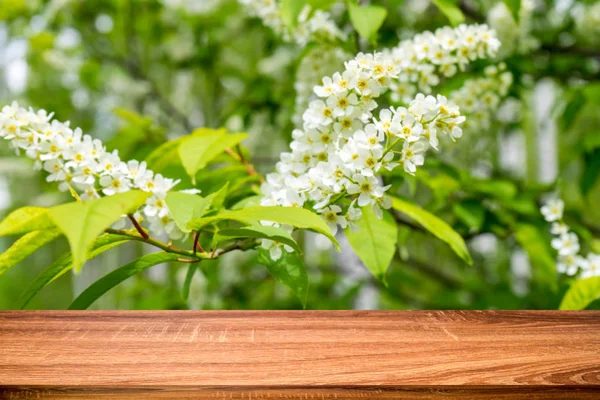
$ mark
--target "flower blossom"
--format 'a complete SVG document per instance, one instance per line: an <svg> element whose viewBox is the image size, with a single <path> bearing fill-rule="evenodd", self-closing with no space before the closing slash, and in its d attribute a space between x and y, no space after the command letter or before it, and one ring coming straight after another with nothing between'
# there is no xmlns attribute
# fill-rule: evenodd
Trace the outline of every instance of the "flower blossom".
<svg viewBox="0 0 600 400"><path fill-rule="evenodd" d="M450 100L458 106L467 119L462 127L467 132L472 132L476 133L489 130L492 121L502 101L507 95L512 84L513 80L512 73L505 70L507 66L503 63L486 67L485 72L485 77L467 80L461 88L451 93Z"/></svg>
<svg viewBox="0 0 600 400"><path fill-rule="evenodd" d="M306 45L312 41L316 41L331 42L337 40L345 40L345 35L337 26L331 17L330 13L322 10L314 10L308 5L303 8L298 17L297 26L291 35L282 17L279 2L275 0L239 0L251 16L260 18L264 24L283 37L287 41L293 41L302 46Z"/></svg>
<svg viewBox="0 0 600 400"><path fill-rule="evenodd" d="M370 54L359 53L354 59L345 63L345 70L323 78L322 83L314 88L315 100L311 101L302 116L302 129L294 129L290 152L282 153L274 173L268 174L262 188L262 205L288 205L313 208L325 218L333 232L338 231L333 225L345 227L361 216L360 207L370 206L377 215L381 215L381 209L391 207L391 201L385 194L389 187L382 184L378 176L381 172L400 166L411 175L424 163L424 155L429 147L438 148L439 138L446 137L453 141L462 137L461 125L465 119L460 113L458 107L443 96L433 96L420 93L405 107L385 109L375 114L378 103L374 100L388 90L393 82L407 82L415 79L432 85L440 74L450 76L465 67L470 61L494 55L500 45L493 33L484 25L462 25L454 29L444 27L435 32L425 32L391 50ZM339 206L341 210L332 215L332 205ZM338 222L343 215L345 223Z"/></svg>
<svg viewBox="0 0 600 400"><path fill-rule="evenodd" d="M181 238L183 234L175 225L164 200L167 194L178 182L155 173L148 169L145 162L131 161L126 163L120 159L117 151L108 152L101 141L83 133L79 128L71 128L69 122L52 121L52 115L43 110L35 111L23 108L13 101L12 105L4 106L0 113L0 137L4 138L17 153L24 152L27 156L35 161L35 168L44 170L49 174L46 179L51 182L57 182L61 191L73 189L77 192L82 200L112 195L134 189L138 189L152 194L136 216L140 220L147 220L151 232L156 235L166 234L173 239Z"/></svg>
<svg viewBox="0 0 600 400"><path fill-rule="evenodd" d="M546 221L551 222L551 234L555 236L551 242L552 247L556 250L558 254L556 267L558 272L570 276L574 276L581 272L579 277L583 279L595 276L600 276L600 255L590 252L586 258L579 254L580 250L580 246L579 237L574 233L570 231L570 227L563 221L564 203L560 198L551 198L541 207L541 211Z"/></svg>

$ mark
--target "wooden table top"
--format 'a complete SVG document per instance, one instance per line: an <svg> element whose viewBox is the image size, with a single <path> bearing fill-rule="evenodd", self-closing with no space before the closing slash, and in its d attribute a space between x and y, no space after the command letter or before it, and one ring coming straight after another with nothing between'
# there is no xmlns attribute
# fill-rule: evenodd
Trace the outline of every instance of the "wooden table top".
<svg viewBox="0 0 600 400"><path fill-rule="evenodd" d="M200 311L0 311L0 397L89 398L95 397L120 398L277 398L284 395L290 398L320 397L325 398L480 399L600 399L600 312L526 311L408 311L396 312L374 311Z"/></svg>

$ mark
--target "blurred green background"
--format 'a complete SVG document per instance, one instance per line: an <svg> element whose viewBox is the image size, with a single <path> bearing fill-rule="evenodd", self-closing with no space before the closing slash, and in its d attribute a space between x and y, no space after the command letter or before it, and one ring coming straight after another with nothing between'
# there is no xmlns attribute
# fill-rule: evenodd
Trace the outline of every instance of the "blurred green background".
<svg viewBox="0 0 600 400"><path fill-rule="evenodd" d="M600 252L600 75L600 5L596 2L561 0L523 1L517 22L502 1L455 1L469 22L487 22L496 29L503 44L500 57L516 81L495 115L490 130L472 133L451 151L432 158L414 179L401 175L391 177L405 194L445 219L466 238L475 262L471 268L460 261L445 244L408 225L400 230L400 247L388 274L388 288L375 281L346 244L342 253L335 253L321 237L308 233L301 238L311 285L307 304L310 309L402 309L409 308L454 309L556 309L569 282L567 278L557 276L547 226L538 212L543 194L558 190L567 204L567 220L582 239L584 248ZM0 0L0 106L16 100L22 105L43 108L100 139L126 159L143 159L155 146L199 127L223 127L252 134L246 144L258 172L269 173L290 140L294 117L297 75L306 56L323 44L314 43L305 48L284 41L232 0L53 0ZM160 265L133 277L103 296L92 308L115 309L293 309L302 307L292 292L272 278L252 253L231 253L219 260L201 263L186 302L181 293L187 266ZM425 0L383 0L369 2L385 6L389 12L375 43L361 41L350 31L350 41L338 45L347 52L370 51L392 46L415 33L449 24L435 4ZM43 174L32 170L31 163L4 146L0 147L0 214L25 205L49 206L70 200L68 195L46 182ZM61 309L99 277L148 251L138 243L129 243L88 262L80 275L66 274L48 286L27 307L34 309ZM0 276L0 309L17 308L18 300L35 276L69 247L61 238ZM449 93L467 78L480 76L485 62L463 76L442 84L438 92ZM352 30L343 8L331 11L340 26ZM205 188L220 187L219 177L206 176ZM2 238L0 246L6 249L15 238ZM535 229L521 230L523 221Z"/></svg>

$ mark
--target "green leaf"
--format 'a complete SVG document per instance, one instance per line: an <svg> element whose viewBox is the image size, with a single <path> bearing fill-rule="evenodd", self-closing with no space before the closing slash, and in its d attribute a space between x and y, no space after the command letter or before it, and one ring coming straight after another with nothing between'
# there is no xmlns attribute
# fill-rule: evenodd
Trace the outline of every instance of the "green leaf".
<svg viewBox="0 0 600 400"><path fill-rule="evenodd" d="M595 300L600 299L600 277L596 276L588 278L577 280L568 290L562 300L560 306L560 310L582 310L584 309Z"/></svg>
<svg viewBox="0 0 600 400"><path fill-rule="evenodd" d="M370 207L366 207L362 209L362 217L355 222L359 229L356 232L349 228L345 230L346 236L352 248L360 259L376 278L385 284L386 282L386 273L389 266L395 253L398 236L397 227L392 215L388 211L384 212L383 219L378 219Z"/></svg>
<svg viewBox="0 0 600 400"><path fill-rule="evenodd" d="M504 4L506 5L514 19L515 22L519 23L519 16L521 5L521 0L503 0Z"/></svg>
<svg viewBox="0 0 600 400"><path fill-rule="evenodd" d="M226 182L220 189L210 194L206 197L210 204L210 209L217 210L222 208L228 193L229 189L229 182Z"/></svg>
<svg viewBox="0 0 600 400"><path fill-rule="evenodd" d="M329 9L339 0L307 0L307 4L311 6L312 9L328 10Z"/></svg>
<svg viewBox="0 0 600 400"><path fill-rule="evenodd" d="M145 201L149 197L150 193L139 191L129 191L123 193L83 202L76 202L52 207L48 211L50 217L66 236L70 245L73 256L73 266L75 273L79 272L86 258L86 254L89 247L100 234L125 214L132 212L138 209Z"/></svg>
<svg viewBox="0 0 600 400"><path fill-rule="evenodd" d="M191 220L202 217L210 204L210 200L197 195L183 192L169 192L166 197L165 201L177 226L184 232L190 232L190 229L186 227Z"/></svg>
<svg viewBox="0 0 600 400"><path fill-rule="evenodd" d="M148 254L111 272L95 282L80 294L69 307L70 310L85 310L95 301L105 293L128 278L145 269L163 263L178 260L178 254L158 252L158 253Z"/></svg>
<svg viewBox="0 0 600 400"><path fill-rule="evenodd" d="M157 173L164 171L168 166L180 161L179 156L178 149L180 145L190 138L186 136L171 140L166 142L159 146L146 157L145 161L150 169Z"/></svg>
<svg viewBox="0 0 600 400"><path fill-rule="evenodd" d="M296 241L293 238L287 231L279 227L256 225L238 228L219 230L214 239L215 244L224 241L239 238L250 238L269 239L290 246L297 252L301 254L302 252Z"/></svg>
<svg viewBox="0 0 600 400"><path fill-rule="evenodd" d="M533 268L533 273L534 279L548 285L554 289L557 287L557 277L555 260L550 251L547 245L548 241L544 235L539 229L532 225L524 224L519 224L515 230L515 237L519 244L527 253L531 264Z"/></svg>
<svg viewBox="0 0 600 400"><path fill-rule="evenodd" d="M214 216L201 218L191 221L188 227L194 230L199 230L208 225L222 221L231 220L240 222L246 224L256 221L270 221L278 223L291 225L298 228L309 229L327 236L335 245L339 250L339 244L331 232L328 226L320 216L308 210L296 207L285 207L275 206L265 207L259 206L257 207L251 207L233 211L224 211Z"/></svg>
<svg viewBox="0 0 600 400"><path fill-rule="evenodd" d="M60 235L60 231L53 229L46 229L48 230L33 231L28 233L16 240L10 248L0 255L0 276L2 274L46 244L52 241Z"/></svg>
<svg viewBox="0 0 600 400"><path fill-rule="evenodd" d="M451 25L456 26L466 21L464 15L457 4L457 0L431 0L438 8L450 21Z"/></svg>
<svg viewBox="0 0 600 400"><path fill-rule="evenodd" d="M193 278L195 274L198 269L199 263L194 263L189 265L186 275L182 291L182 295L183 299L187 301L189 297L190 289Z"/></svg>
<svg viewBox="0 0 600 400"><path fill-rule="evenodd" d="M124 121L129 123L129 124L142 126L147 127L152 126L152 119L149 117L147 117L126 108L116 107L112 111L115 115L119 117Z"/></svg>
<svg viewBox="0 0 600 400"><path fill-rule="evenodd" d="M385 7L375 5L361 6L354 4L348 4L350 19L354 27L360 36L366 40L373 41L387 16L387 11Z"/></svg>
<svg viewBox="0 0 600 400"><path fill-rule="evenodd" d="M427 230L435 236L450 245L453 251L468 264L472 266L472 259L467 247L462 237L449 225L444 221L429 212L414 204L400 199L392 197L393 202L392 205L394 209L408 216L423 226Z"/></svg>
<svg viewBox="0 0 600 400"><path fill-rule="evenodd" d="M594 186L600 177L600 147L592 152L583 154L585 164L585 168L581 176L580 181L580 188L583 195L587 196Z"/></svg>
<svg viewBox="0 0 600 400"><path fill-rule="evenodd" d="M468 190L486 195L503 200L508 200L514 197L518 192L517 188L513 182L500 180L488 180L469 177L465 185Z"/></svg>
<svg viewBox="0 0 600 400"><path fill-rule="evenodd" d="M292 33L295 29L298 22L298 18L303 8L307 2L306 0L282 0L279 9L282 20Z"/></svg>
<svg viewBox="0 0 600 400"><path fill-rule="evenodd" d="M226 133L226 129L222 128L221 129L197 128L189 135L177 138L166 142L159 146L147 156L145 160L147 163L149 168L156 172L162 172L169 166L173 164L180 163L180 160L178 148L185 142L195 136L218 135L223 135Z"/></svg>
<svg viewBox="0 0 600 400"><path fill-rule="evenodd" d="M258 195L247 197L232 205L231 209L234 210L256 206L260 206L260 202L262 197L263 196Z"/></svg>
<svg viewBox="0 0 600 400"><path fill-rule="evenodd" d="M22 295L19 301L22 310L37 293L47 285L70 270L73 266L71 253L69 252L60 257L38 275L26 291ZM129 240L126 236L109 234L106 234L101 236L95 241L87 255L89 260L110 249L124 243Z"/></svg>
<svg viewBox="0 0 600 400"><path fill-rule="evenodd" d="M194 180L196 173L205 167L208 163L227 149L235 146L245 139L248 135L244 133L230 134L224 135L220 134L204 135L197 135L190 138L180 145L178 149L182 164L190 177Z"/></svg>
<svg viewBox="0 0 600 400"><path fill-rule="evenodd" d="M5 236L9 235L22 234L34 231L47 229L55 227L55 225L49 217L47 208L35 207L22 207L9 214L0 224L0 236Z"/></svg>
<svg viewBox="0 0 600 400"><path fill-rule="evenodd" d="M112 112L124 122L120 124L118 132L109 140L105 142L107 150L118 150L121 157L126 158L140 154L139 151L145 154L163 144L165 139L164 130L154 124L152 118L141 115L133 111L122 108L115 108Z"/></svg>
<svg viewBox="0 0 600 400"><path fill-rule="evenodd" d="M566 132L574 124L582 110L584 109L587 101L587 98L581 90L577 90L572 93L563 110L562 111L562 115L559 116L558 121L559 127L561 132Z"/></svg>
<svg viewBox="0 0 600 400"><path fill-rule="evenodd" d="M453 204L453 210L456 216L466 225L471 229L476 231L480 231L483 224L485 220L485 209L480 201L473 199L468 199L458 203Z"/></svg>
<svg viewBox="0 0 600 400"><path fill-rule="evenodd" d="M274 262L269 255L269 251L263 248L258 248L258 259L261 264L265 265L273 277L291 289L296 295L301 302L304 308L306 308L308 291L309 286L308 277L304 263L297 253L289 253L283 249L282 256Z"/></svg>

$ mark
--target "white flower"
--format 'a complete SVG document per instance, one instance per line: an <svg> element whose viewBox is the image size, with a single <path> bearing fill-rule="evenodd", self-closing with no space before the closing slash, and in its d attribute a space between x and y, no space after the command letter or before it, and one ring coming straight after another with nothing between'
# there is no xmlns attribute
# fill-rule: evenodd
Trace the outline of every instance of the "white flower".
<svg viewBox="0 0 600 400"><path fill-rule="evenodd" d="M58 159L61 155L66 146L66 142L64 137L59 135L54 135L47 141L40 142L39 151L44 154L40 154L40 159L43 160Z"/></svg>
<svg viewBox="0 0 600 400"><path fill-rule="evenodd" d="M375 201L372 206L372 209L377 218L382 219L383 217L383 209L390 209L392 206L392 199L388 196L382 196L377 198L376 197ZM388 186L383 188L384 192L385 191L390 188Z"/></svg>
<svg viewBox="0 0 600 400"><path fill-rule="evenodd" d="M160 174L156 174L154 177L146 182L145 186L140 188L143 190L149 191L158 196L164 197L168 191L170 191L178 182L171 179L165 178Z"/></svg>
<svg viewBox="0 0 600 400"><path fill-rule="evenodd" d="M550 199L541 209L541 213L545 216L546 221L551 222L560 220L563 217L564 203L561 199Z"/></svg>
<svg viewBox="0 0 600 400"><path fill-rule="evenodd" d="M407 142L415 142L419 140L421 135L423 132L423 127L421 123L412 114L408 114L403 118L401 126L397 135L401 137Z"/></svg>
<svg viewBox="0 0 600 400"><path fill-rule="evenodd" d="M359 194L357 201L358 205L362 207L373 203L373 197L379 197L383 196L383 191L375 177L356 174L353 177L353 183L348 186L347 190L349 194Z"/></svg>
<svg viewBox="0 0 600 400"><path fill-rule="evenodd" d="M362 217L362 210L359 208L355 207L356 201L355 199L350 205L345 216L346 219L348 223L348 226L355 232L358 228L354 222Z"/></svg>
<svg viewBox="0 0 600 400"><path fill-rule="evenodd" d="M97 171L97 164L91 162L83 165L76 169L73 176L73 182L77 183L84 186L88 186L93 185L96 180L95 175L96 177Z"/></svg>
<svg viewBox="0 0 600 400"><path fill-rule="evenodd" d="M405 171L410 174L414 175L416 171L417 167L423 165L424 161L423 153L426 151L427 147L423 142L419 141L414 143L405 142L402 152L402 158L401 160L404 166Z"/></svg>
<svg viewBox="0 0 600 400"><path fill-rule="evenodd" d="M118 155L117 150L112 153L106 153L102 155L99 160L99 170L105 173L108 174L119 172L123 172L124 170L122 163Z"/></svg>
<svg viewBox="0 0 600 400"><path fill-rule="evenodd" d="M118 173L110 175L105 175L100 178L99 182L103 187L102 192L106 195L113 195L117 193L121 193L130 190L131 185L130 182L124 174Z"/></svg>
<svg viewBox="0 0 600 400"><path fill-rule="evenodd" d="M374 124L369 124L364 127L364 130L359 130L355 133L354 138L357 145L359 147L370 150L381 149L381 143L384 139L384 135L382 131L378 130Z"/></svg>
<svg viewBox="0 0 600 400"><path fill-rule="evenodd" d="M63 181L66 176L64 169L64 163L59 159L51 159L43 163L43 169L50 174L46 179L48 182L59 181Z"/></svg>
<svg viewBox="0 0 600 400"><path fill-rule="evenodd" d="M174 221L167 211L163 211L156 216L149 218L150 226L150 230L154 232L164 232L171 238L177 240L182 238L186 235L179 229Z"/></svg>
<svg viewBox="0 0 600 400"><path fill-rule="evenodd" d="M322 217L326 222L330 228L333 235L337 233L338 229L338 225L345 229L348 223L344 215L338 215L342 212L342 208L336 205L332 205L320 211Z"/></svg>
<svg viewBox="0 0 600 400"><path fill-rule="evenodd" d="M314 87L314 91L317 96L326 98L332 95L336 92L335 87L336 86L331 78L326 76L327 77L323 77L322 82L322 86L318 85Z"/></svg>
<svg viewBox="0 0 600 400"><path fill-rule="evenodd" d="M141 178L146 176L147 166L145 161L141 162L136 160L132 160L127 162L127 177L133 181L137 183L136 181Z"/></svg>
<svg viewBox="0 0 600 400"><path fill-rule="evenodd" d="M568 255L564 256L559 256L557 264L557 272L562 273L572 276L576 274L580 266L581 266L586 262L582 257L575 255Z"/></svg>
<svg viewBox="0 0 600 400"><path fill-rule="evenodd" d="M337 95L329 97L327 101L327 106L333 110L333 116L337 118L348 116L352 115L354 111L354 106L358 101L356 94L352 93L348 95L344 93L338 93Z"/></svg>
<svg viewBox="0 0 600 400"><path fill-rule="evenodd" d="M578 236L573 233L564 233L560 237L553 239L551 243L553 248L557 250L560 256L564 256L573 255L577 254L580 248Z"/></svg>
<svg viewBox="0 0 600 400"><path fill-rule="evenodd" d="M269 250L269 254L271 259L275 261L279 260L283 254L282 249L289 253L293 252L293 248L287 245L282 244L282 243L267 239L263 239L261 245L262 248Z"/></svg>
<svg viewBox="0 0 600 400"><path fill-rule="evenodd" d="M569 227L565 224L561 222L553 222L551 226L551 233L554 235L561 235L569 232Z"/></svg>
<svg viewBox="0 0 600 400"><path fill-rule="evenodd" d="M152 196L146 200L146 206L144 209L144 214L149 217L154 217L162 214L167 208L166 201L165 203L164 199L157 196Z"/></svg>
<svg viewBox="0 0 600 400"><path fill-rule="evenodd" d="M596 276L600 276L600 255L596 254L589 254L583 266L582 264L582 272L581 277L583 279Z"/></svg>
<svg viewBox="0 0 600 400"><path fill-rule="evenodd" d="M384 109L380 111L379 120L375 120L375 125L383 135L392 136L397 134L400 124L401 117L397 117L393 112L393 109Z"/></svg>
<svg viewBox="0 0 600 400"><path fill-rule="evenodd" d="M305 124L309 127L314 128L321 126L330 124L333 120L333 109L321 100L315 100L309 103L309 108L303 116Z"/></svg>

